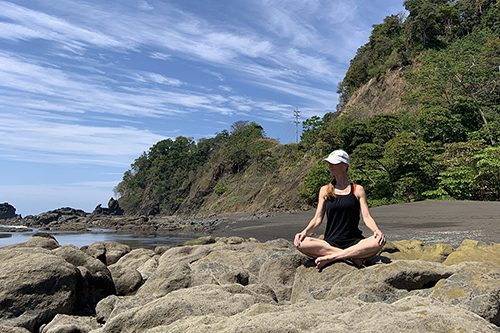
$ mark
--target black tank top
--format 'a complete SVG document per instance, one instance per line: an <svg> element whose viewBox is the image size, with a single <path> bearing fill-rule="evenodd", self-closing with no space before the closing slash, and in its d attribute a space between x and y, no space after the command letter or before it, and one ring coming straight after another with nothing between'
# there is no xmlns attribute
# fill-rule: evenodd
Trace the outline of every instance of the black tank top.
<svg viewBox="0 0 500 333"><path fill-rule="evenodd" d="M360 205L359 201L355 195L353 190L354 186L350 183L350 190L349 194L343 195L338 195L325 201L325 210L327 218L327 222L325 234L325 240L333 246L344 248L348 247L356 243L363 238L361 230L359 229L360 213Z"/></svg>

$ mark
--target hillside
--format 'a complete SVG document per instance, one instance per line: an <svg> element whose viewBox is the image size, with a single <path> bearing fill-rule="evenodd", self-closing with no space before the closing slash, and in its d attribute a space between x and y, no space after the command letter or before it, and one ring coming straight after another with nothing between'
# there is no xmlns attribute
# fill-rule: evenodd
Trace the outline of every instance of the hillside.
<svg viewBox="0 0 500 333"><path fill-rule="evenodd" d="M376 205L430 199L500 200L500 96L498 87L500 55L500 2L489 0L480 1L408 0L404 3L409 16L393 15L374 27L368 43L360 47L338 89L340 95L339 112L326 114L322 119L316 116L304 121L300 144L283 145L265 135L263 128L256 123L236 122L230 131L224 130L212 138L195 141L183 137L158 142L135 161L116 188L121 205L128 214L194 214L205 215L236 212L260 212L276 210L295 210L314 205L319 187L330 179L321 158L333 149L344 148L353 159L349 171L351 180L364 185L369 195L369 204Z"/></svg>

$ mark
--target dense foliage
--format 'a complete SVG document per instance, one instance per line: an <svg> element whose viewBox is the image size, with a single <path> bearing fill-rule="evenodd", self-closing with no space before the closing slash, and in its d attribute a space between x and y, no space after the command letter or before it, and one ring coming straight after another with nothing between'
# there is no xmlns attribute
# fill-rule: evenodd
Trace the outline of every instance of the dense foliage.
<svg viewBox="0 0 500 333"><path fill-rule="evenodd" d="M347 115L326 115L322 120L317 117L305 121L302 145L305 150L314 151L318 157L335 148L343 148L352 155L351 179L366 186L372 205L435 198L499 200L500 150L499 143L500 117L499 111L500 45L499 2L486 0L480 1L408 0L404 3L410 15L405 19L400 15L387 17L382 24L375 26L368 43L359 49L344 79L339 86L341 108L355 90L372 78L396 67L403 69L410 88L402 100L407 109L393 115L379 115L366 119L354 119ZM313 169L300 194L309 201L313 201L315 180L326 176Z"/></svg>
<svg viewBox="0 0 500 333"><path fill-rule="evenodd" d="M304 121L300 146L281 145L265 136L262 127L255 123L237 121L229 132L224 130L212 138L196 141L183 137L160 141L137 159L116 188L122 205L128 213L175 213L190 195L201 200L211 195L223 198L232 188L231 201L252 200L252 195L246 193L249 199L236 189L234 183L255 181L257 177L269 179L261 183L288 192L291 187L281 189L276 171L303 167L296 160L320 160L333 149L344 148L353 159L349 171L351 180L365 185L371 205L376 205L434 198L485 200L500 200L500 114L499 110L500 46L500 2L493 0L406 0L407 17L401 14L387 17L382 24L375 25L368 43L358 49L343 80L339 85L340 101L338 107L340 111L355 91L372 78L377 78L394 69L403 72L409 88L402 98L403 108L393 115L381 114L360 120L342 112L328 113L322 118L314 116ZM308 163L309 174L301 180L300 195L304 201L313 204L317 198L319 187L330 180L326 165ZM196 210L197 204L189 207Z"/></svg>
<svg viewBox="0 0 500 333"><path fill-rule="evenodd" d="M231 133L225 130L219 133L215 137L207 139L201 139L197 142L185 137L178 137L174 140L168 139L160 141L151 147L148 152L141 155L131 166L131 170L126 171L121 181L114 190L120 195L120 205L129 213L158 214L156 213L172 214L177 210L188 194L194 181L206 172L213 172L212 179L215 183L208 190L220 195L225 192L224 184L215 182L225 175L242 173L251 161L257 161L261 170L273 166L273 159L268 154L268 148L277 144L276 141L266 138L262 127L255 123L241 121L233 124Z"/></svg>

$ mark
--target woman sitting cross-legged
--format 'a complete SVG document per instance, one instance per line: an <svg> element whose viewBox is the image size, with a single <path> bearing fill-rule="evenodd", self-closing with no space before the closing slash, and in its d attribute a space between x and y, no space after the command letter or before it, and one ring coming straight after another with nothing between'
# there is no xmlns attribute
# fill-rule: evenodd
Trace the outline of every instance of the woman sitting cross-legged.
<svg viewBox="0 0 500 333"><path fill-rule="evenodd" d="M333 261L344 260L349 260L358 265L376 255L382 248L385 242L385 237L370 214L368 207L365 190L362 186L349 183L347 172L349 165L349 156L344 150L334 150L325 160L328 164L333 181L321 187L316 213L305 229L295 235L294 244L298 250L307 255L316 258L315 262L318 269ZM307 236L322 223L326 212L327 222L324 240ZM360 212L367 227L373 232L373 236L364 238L359 228Z"/></svg>

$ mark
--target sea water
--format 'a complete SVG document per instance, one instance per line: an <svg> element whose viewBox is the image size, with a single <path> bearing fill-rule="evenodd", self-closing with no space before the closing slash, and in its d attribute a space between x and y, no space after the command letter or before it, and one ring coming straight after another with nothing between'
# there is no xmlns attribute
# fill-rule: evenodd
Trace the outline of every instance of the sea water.
<svg viewBox="0 0 500 333"><path fill-rule="evenodd" d="M158 246L175 246L183 243L188 240L198 237L198 235L192 234L139 234L124 232L118 232L111 230L94 228L86 231L78 232L56 231L50 231L33 229L32 231L4 232L0 232L0 247L21 243L28 241L35 233L39 232L48 233L55 237L60 245L72 244L79 248L85 246L89 245L95 242L101 242L114 241L128 245L132 248L147 248L152 249ZM13 227L9 226L0 225L0 227Z"/></svg>

